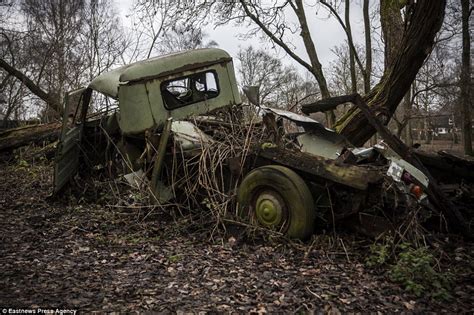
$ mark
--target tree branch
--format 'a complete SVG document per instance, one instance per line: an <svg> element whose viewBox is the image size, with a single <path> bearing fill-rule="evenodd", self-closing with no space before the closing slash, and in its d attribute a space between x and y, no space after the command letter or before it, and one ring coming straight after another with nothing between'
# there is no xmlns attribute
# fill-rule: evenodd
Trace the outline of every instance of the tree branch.
<svg viewBox="0 0 474 315"><path fill-rule="evenodd" d="M337 12L332 6L325 1L321 0L320 3L329 9L329 10L336 18L346 34L348 38L349 47L353 53L357 63L363 75L365 76L365 73L366 69L364 68L353 43L352 36Z"/></svg>
<svg viewBox="0 0 474 315"><path fill-rule="evenodd" d="M294 53L282 40L278 38L259 20L257 16L250 11L247 5L245 0L239 0L246 14L253 22L257 24L264 33L274 42L279 46L284 49L285 52L297 62L304 67L309 71L314 74L314 70L310 64L306 62Z"/></svg>
<svg viewBox="0 0 474 315"><path fill-rule="evenodd" d="M0 58L0 67L7 71L11 75L12 75L22 82L30 91L44 101L54 110L58 113L61 114L63 110L61 105L48 93L44 91L29 78L24 74L20 71L8 64L4 59Z"/></svg>

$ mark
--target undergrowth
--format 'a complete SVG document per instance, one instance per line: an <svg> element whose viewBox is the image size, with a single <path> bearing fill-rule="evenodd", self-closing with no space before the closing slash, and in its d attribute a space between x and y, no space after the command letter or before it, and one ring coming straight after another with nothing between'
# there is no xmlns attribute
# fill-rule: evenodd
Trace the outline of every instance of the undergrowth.
<svg viewBox="0 0 474 315"><path fill-rule="evenodd" d="M449 292L451 288L452 276L448 271L441 270L434 255L434 251L430 248L424 245L416 246L408 242L403 242L397 245L392 238L387 238L381 242L372 244L366 261L367 266L374 268L380 268L386 271L389 279L394 282L400 285L406 292L411 293L419 297L423 295L428 296L435 299L448 300L452 298Z"/></svg>

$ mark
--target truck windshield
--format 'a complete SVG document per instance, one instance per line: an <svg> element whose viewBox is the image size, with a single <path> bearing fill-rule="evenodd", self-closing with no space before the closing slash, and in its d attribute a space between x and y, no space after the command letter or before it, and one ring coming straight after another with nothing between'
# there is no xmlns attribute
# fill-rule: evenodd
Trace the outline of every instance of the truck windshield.
<svg viewBox="0 0 474 315"><path fill-rule="evenodd" d="M174 109L194 103L204 101L218 96L219 90L218 82L216 73L213 71L207 71L175 79L164 81L161 85L161 90L164 103L167 109Z"/></svg>

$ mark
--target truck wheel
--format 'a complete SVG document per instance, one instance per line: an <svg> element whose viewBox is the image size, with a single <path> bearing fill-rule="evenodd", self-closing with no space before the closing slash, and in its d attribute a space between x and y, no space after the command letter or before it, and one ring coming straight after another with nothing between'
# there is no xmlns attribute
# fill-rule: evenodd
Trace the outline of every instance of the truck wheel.
<svg viewBox="0 0 474 315"><path fill-rule="evenodd" d="M303 179L293 171L285 167L276 165L270 165L257 168L250 172L244 179L239 188L237 197L241 213L244 217L248 217L251 221L270 229L278 231L291 238L300 239L306 239L313 233L315 221L315 215L313 198L309 189Z"/></svg>

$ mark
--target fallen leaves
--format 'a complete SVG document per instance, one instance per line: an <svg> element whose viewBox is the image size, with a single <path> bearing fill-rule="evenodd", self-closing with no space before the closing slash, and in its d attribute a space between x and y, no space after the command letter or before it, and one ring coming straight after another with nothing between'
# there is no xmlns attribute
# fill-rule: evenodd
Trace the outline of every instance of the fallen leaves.
<svg viewBox="0 0 474 315"><path fill-rule="evenodd" d="M460 312L472 308L473 286L461 281L455 289L457 300L451 304L435 305L424 299L411 299L383 276L369 273L351 252L350 264L344 255L326 255L316 246L297 247L283 245L273 246L267 243L249 245L234 235L212 243L197 233L176 233L173 224L178 224L159 217L152 220L138 220L139 214L129 215L130 209L120 208L107 208L97 203L83 203L78 206L78 200L45 201L49 192L51 177L50 170L43 169L44 174L35 179L26 174L20 175L5 167L1 171L0 221L9 223L0 225L0 251L2 276L0 280L0 304L15 307L47 307L63 305L86 311L100 310L125 312L138 310L181 313L214 311L221 312L257 313L320 312L335 314L350 312L372 313L438 311L443 308L451 312ZM460 263L470 261L469 248L458 247L455 255ZM463 269L462 278L470 279L469 269Z"/></svg>

